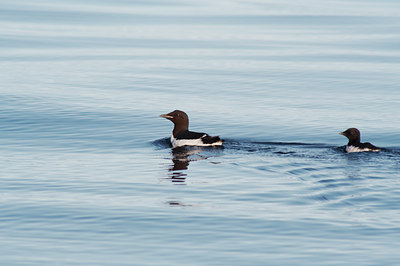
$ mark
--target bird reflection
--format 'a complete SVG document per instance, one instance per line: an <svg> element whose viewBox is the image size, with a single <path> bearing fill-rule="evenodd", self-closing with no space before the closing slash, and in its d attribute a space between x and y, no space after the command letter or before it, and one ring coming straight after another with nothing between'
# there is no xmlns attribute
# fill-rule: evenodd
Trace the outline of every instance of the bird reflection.
<svg viewBox="0 0 400 266"><path fill-rule="evenodd" d="M178 147L180 148L176 148L172 149L172 164L169 169L169 178L170 178L172 182L182 183L185 182L187 175L185 171L186 169L187 171L190 161L196 160L191 156L198 154L201 150L194 147Z"/></svg>
<svg viewBox="0 0 400 266"><path fill-rule="evenodd" d="M187 175L186 170L188 169L190 162L200 160L204 160L213 155L207 156L200 154L200 152L205 151L215 150L216 148L205 147L189 146L183 146L185 147L180 147L172 149L172 164L170 165L168 178L173 182L180 183L184 183L186 179Z"/></svg>
<svg viewBox="0 0 400 266"><path fill-rule="evenodd" d="M180 201L176 200L170 200L172 201L168 201L165 203L172 207L182 207L193 206L190 204L186 204Z"/></svg>

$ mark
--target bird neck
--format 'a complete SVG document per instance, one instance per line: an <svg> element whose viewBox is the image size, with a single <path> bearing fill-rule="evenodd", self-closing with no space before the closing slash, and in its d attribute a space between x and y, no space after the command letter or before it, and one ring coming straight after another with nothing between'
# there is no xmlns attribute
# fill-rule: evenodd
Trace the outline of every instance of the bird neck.
<svg viewBox="0 0 400 266"><path fill-rule="evenodd" d="M348 146L358 146L356 145L360 144L360 138L356 138L354 139L349 139Z"/></svg>
<svg viewBox="0 0 400 266"><path fill-rule="evenodd" d="M188 123L175 123L174 126L173 133L172 131L173 136L177 136L178 133L185 130L188 130L189 126Z"/></svg>

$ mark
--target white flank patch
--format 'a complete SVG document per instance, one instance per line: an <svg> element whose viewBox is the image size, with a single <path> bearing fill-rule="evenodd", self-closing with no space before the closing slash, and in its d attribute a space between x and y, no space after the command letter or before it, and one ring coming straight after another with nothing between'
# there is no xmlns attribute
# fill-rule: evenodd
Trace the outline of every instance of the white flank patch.
<svg viewBox="0 0 400 266"><path fill-rule="evenodd" d="M346 151L347 153L360 152L372 151L377 152L379 151L379 149L375 150L377 149L373 149L365 148L361 149L361 148L353 146L346 146Z"/></svg>
<svg viewBox="0 0 400 266"><path fill-rule="evenodd" d="M173 137L175 136L171 136L171 141L173 148L177 147L186 146L218 146L222 145L222 141L215 142L211 144L206 144L200 139L180 139L178 140ZM205 134L204 136L206 136Z"/></svg>

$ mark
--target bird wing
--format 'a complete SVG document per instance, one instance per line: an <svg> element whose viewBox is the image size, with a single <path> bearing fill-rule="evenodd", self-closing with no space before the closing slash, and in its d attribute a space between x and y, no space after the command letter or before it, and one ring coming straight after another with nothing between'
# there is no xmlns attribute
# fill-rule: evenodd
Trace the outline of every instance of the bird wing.
<svg viewBox="0 0 400 266"><path fill-rule="evenodd" d="M187 130L182 130L184 131L180 131L175 137L177 139L199 139L203 137L208 136L206 133L202 133L189 131Z"/></svg>
<svg viewBox="0 0 400 266"><path fill-rule="evenodd" d="M373 150L379 150L380 148L375 146L372 144L368 142L364 143L361 143L360 148L365 148Z"/></svg>

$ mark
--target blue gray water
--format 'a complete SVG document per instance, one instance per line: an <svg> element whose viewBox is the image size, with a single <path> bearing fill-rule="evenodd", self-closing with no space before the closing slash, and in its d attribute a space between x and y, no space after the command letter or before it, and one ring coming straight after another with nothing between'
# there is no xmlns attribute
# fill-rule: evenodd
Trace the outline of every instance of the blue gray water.
<svg viewBox="0 0 400 266"><path fill-rule="evenodd" d="M158 0L144 1L42 0L38 1L0 0L0 265L62 265L66 264L119 265L338 265L396 265L400 259L400 128L399 124L400 88L400 3L395 0L373 1L307 0L299 2L286 0L274 1L245 0L204 1ZM171 150L168 141L173 125L158 115L175 109L185 110L191 118L191 129L221 136L225 141L224 148L187 148ZM384 148L381 152L350 154L342 152L347 139L337 133L351 127L360 128L363 139Z"/></svg>

